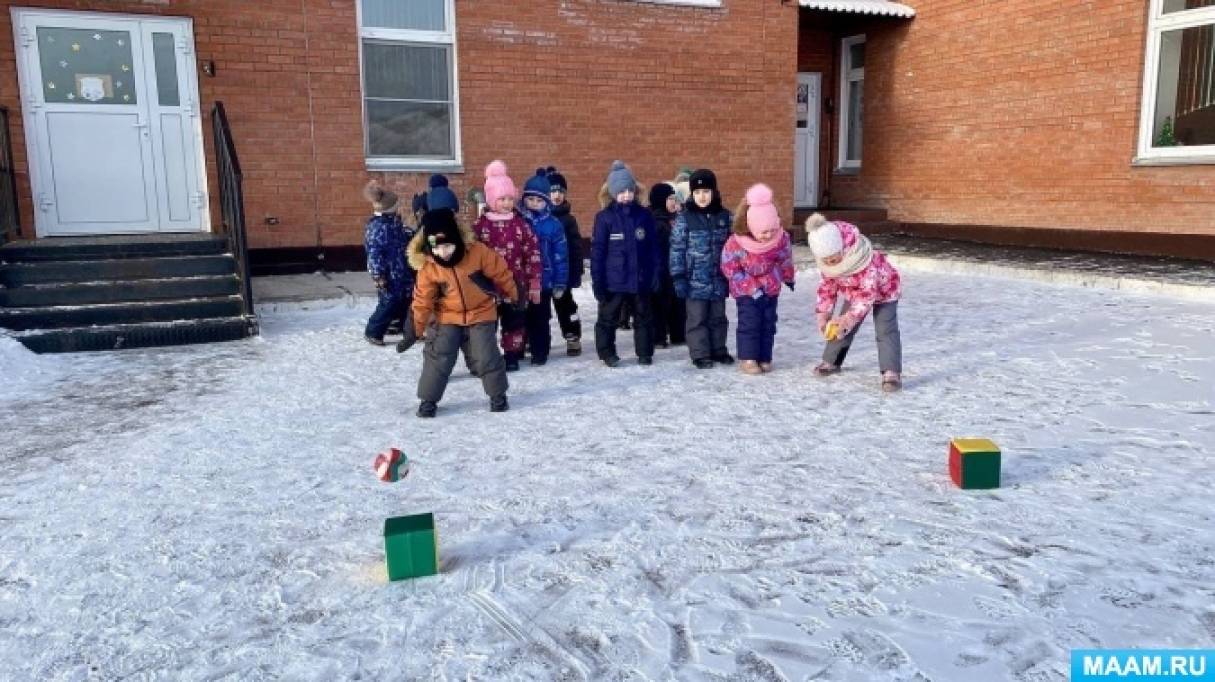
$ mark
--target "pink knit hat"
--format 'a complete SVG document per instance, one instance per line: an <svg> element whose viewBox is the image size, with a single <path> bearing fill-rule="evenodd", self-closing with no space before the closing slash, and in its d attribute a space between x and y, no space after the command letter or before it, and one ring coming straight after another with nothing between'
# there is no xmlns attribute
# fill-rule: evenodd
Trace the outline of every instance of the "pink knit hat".
<svg viewBox="0 0 1215 682"><path fill-rule="evenodd" d="M761 183L754 185L746 192L745 196L748 206L746 216L746 225L752 236L758 238L758 232L767 229L779 228L780 222L776 207L773 204L773 191L766 185Z"/></svg>
<svg viewBox="0 0 1215 682"><path fill-rule="evenodd" d="M484 187L485 197L490 211L496 210L497 200L504 196L518 197L518 193L514 184L508 175L506 165L500 160L495 160L488 165L485 170L486 181Z"/></svg>

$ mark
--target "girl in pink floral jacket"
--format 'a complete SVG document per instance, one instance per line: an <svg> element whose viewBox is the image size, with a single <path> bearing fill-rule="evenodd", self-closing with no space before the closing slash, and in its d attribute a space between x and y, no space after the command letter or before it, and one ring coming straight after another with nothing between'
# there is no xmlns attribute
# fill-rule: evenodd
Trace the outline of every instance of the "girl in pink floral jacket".
<svg viewBox="0 0 1215 682"><path fill-rule="evenodd" d="M742 371L749 374L761 374L772 370L772 355L777 319L777 304L782 284L793 290L795 274L789 235L782 227L774 204L772 191L767 185L757 184L749 189L734 215L733 234L727 241L721 254L721 270L728 282L730 294L736 301L738 323L736 328L737 350Z"/></svg>
<svg viewBox="0 0 1215 682"><path fill-rule="evenodd" d="M542 257L537 238L529 225L515 208L518 193L503 162L496 160L487 166L484 190L488 209L476 222L473 230L478 240L491 248L505 260L513 274L519 291L524 293L533 304L540 303L543 267ZM526 306L523 301L507 302L500 306L501 344L507 371L518 371L526 340L525 316Z"/></svg>
<svg viewBox="0 0 1215 682"><path fill-rule="evenodd" d="M868 239L853 225L844 221L829 222L821 214L814 214L805 221L809 242L817 261L822 279L817 292L816 316L819 329L826 335L830 324L836 333L829 339L823 355L823 361L813 370L818 377L838 373L854 337L865 317L873 312L883 390L894 391L901 388L901 341L897 318L897 304L901 294L900 275L883 254L873 249ZM832 319L836 303L841 296L848 302L847 310Z"/></svg>

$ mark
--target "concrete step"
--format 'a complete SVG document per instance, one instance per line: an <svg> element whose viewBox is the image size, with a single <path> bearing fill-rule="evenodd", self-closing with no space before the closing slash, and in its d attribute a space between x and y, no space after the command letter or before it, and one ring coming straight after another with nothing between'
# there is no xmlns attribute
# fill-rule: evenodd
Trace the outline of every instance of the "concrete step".
<svg viewBox="0 0 1215 682"><path fill-rule="evenodd" d="M110 260L114 259L223 254L229 250L226 238L209 234L191 234L187 235L142 235L136 236L51 238L10 242L0 247L0 261L11 263L52 261Z"/></svg>
<svg viewBox="0 0 1215 682"><path fill-rule="evenodd" d="M238 295L204 298L143 302L130 302L73 306L50 306L0 309L0 327L16 331L140 323L147 322L159 322L240 316L243 312L242 298Z"/></svg>
<svg viewBox="0 0 1215 682"><path fill-rule="evenodd" d="M141 279L126 281L111 281L105 280L92 282L35 284L0 290L0 307L73 306L108 303L200 298L206 297L235 295L240 293L240 281L234 274L193 277Z"/></svg>
<svg viewBox="0 0 1215 682"><path fill-rule="evenodd" d="M54 353L126 349L239 340L257 334L256 321L242 316L168 322L82 327L39 331L16 336L19 341L36 353Z"/></svg>
<svg viewBox="0 0 1215 682"><path fill-rule="evenodd" d="M94 260L56 260L0 264L0 284L9 287L15 287L36 284L62 282L82 283L103 280L127 280L236 274L236 261L230 254L215 255L146 257Z"/></svg>

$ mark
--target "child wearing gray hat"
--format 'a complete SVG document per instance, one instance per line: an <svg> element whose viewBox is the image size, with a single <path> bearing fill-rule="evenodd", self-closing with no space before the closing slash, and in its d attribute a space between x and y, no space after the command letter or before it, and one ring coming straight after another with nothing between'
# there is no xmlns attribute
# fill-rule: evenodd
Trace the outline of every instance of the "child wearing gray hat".
<svg viewBox="0 0 1215 682"><path fill-rule="evenodd" d="M596 216L592 240L591 269L593 290L599 306L596 324L596 347L599 358L609 367L617 367L620 361L615 344L618 318L621 309L626 303L631 304L636 317L633 327L634 344L639 365L652 365L654 348L651 297L658 289L662 270L660 244L652 215L636 201L639 188L634 176L623 162L617 160L612 166L600 197L603 208Z"/></svg>

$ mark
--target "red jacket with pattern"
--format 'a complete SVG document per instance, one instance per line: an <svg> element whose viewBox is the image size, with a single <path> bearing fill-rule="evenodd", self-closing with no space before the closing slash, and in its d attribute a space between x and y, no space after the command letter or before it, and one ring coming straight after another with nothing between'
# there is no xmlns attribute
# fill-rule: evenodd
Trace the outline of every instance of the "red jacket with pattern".
<svg viewBox="0 0 1215 682"><path fill-rule="evenodd" d="M473 228L477 239L497 252L506 262L511 271L518 286L520 294L524 296L541 291L543 263L538 241L534 233L523 217L516 212L512 212L508 218L504 218L499 214L488 212L477 220Z"/></svg>

